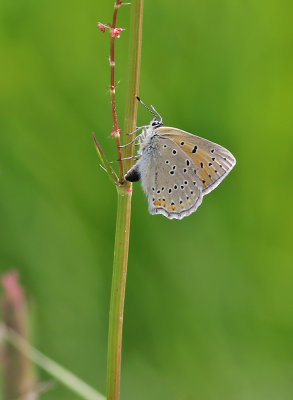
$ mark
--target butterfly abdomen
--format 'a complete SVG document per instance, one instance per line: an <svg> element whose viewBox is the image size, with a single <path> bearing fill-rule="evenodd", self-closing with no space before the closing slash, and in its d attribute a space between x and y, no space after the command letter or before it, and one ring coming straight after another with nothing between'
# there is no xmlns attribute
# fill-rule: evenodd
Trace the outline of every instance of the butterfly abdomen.
<svg viewBox="0 0 293 400"><path fill-rule="evenodd" d="M130 182L136 182L140 180L141 179L141 175L140 173L138 164L135 164L127 173L125 176L125 179Z"/></svg>

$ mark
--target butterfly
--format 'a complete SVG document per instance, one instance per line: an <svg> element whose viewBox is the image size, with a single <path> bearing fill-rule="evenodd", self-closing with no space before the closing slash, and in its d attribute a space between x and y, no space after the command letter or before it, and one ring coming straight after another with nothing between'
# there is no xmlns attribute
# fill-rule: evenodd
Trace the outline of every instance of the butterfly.
<svg viewBox="0 0 293 400"><path fill-rule="evenodd" d="M142 133L135 138L139 140L138 162L124 175L126 180L132 182L141 180L142 186L147 196L150 214L161 214L170 219L181 219L196 211L202 202L204 196L216 188L229 173L236 164L234 156L225 148L208 140L176 128L163 126L162 118L153 107L149 108L138 98L141 103L155 116L149 125L142 127Z"/></svg>

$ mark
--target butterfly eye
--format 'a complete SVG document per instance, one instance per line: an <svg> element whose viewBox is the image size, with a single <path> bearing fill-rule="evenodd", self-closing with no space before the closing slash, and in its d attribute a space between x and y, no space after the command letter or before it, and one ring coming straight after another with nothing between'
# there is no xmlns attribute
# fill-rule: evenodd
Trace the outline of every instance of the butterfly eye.
<svg viewBox="0 0 293 400"><path fill-rule="evenodd" d="M158 127L162 125L162 122L157 120L155 117L150 123L150 125L154 127Z"/></svg>

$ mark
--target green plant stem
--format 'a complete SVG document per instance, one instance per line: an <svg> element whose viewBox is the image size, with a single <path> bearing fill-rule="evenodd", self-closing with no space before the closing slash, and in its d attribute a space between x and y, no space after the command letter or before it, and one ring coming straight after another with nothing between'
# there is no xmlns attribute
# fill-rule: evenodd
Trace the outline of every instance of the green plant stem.
<svg viewBox="0 0 293 400"><path fill-rule="evenodd" d="M119 400L120 394L121 361L122 343L122 336L124 305L129 246L130 226L132 184L124 181L122 185L117 185L118 202L117 209L116 231L114 253L113 271L109 321L108 350L107 373L107 400ZM129 86L126 115L125 120L125 132L130 132L134 130L136 126L137 104L135 97L138 93L139 87L140 63L141 51L142 29L142 22L143 0L135 0L132 4L130 50L128 59L130 63L129 74ZM127 152L128 156L132 156L134 152L134 146L128 146ZM126 171L132 163L126 160ZM127 136L127 142L131 140L131 136Z"/></svg>
<svg viewBox="0 0 293 400"><path fill-rule="evenodd" d="M127 192L126 186L118 187L118 197L117 214L116 231L112 282L110 311L109 324L108 349L107 382L107 400L118 400L120 396L121 355L122 343L122 333L125 291L128 257L130 224L131 206L131 192Z"/></svg>

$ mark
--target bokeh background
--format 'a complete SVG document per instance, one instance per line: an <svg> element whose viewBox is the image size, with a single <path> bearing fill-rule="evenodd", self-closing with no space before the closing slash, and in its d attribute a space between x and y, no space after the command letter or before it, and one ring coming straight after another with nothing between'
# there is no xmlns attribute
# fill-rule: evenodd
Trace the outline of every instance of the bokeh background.
<svg viewBox="0 0 293 400"><path fill-rule="evenodd" d="M145 3L140 95L146 103L154 105L163 116L165 123L198 134L229 148L237 158L237 166L219 188L206 197L198 212L180 222L148 214L146 199L139 184L134 185L131 243L125 310L122 386L122 399L134 400L165 399L246 400L293 399L293 367L292 176L292 5L291 1L240 0L171 2L167 0L152 0ZM18 269L31 303L34 346L105 394L107 331L115 222L116 193L107 176L99 166L91 135L94 130L109 158L116 159L114 141L109 135L112 125L109 92L109 36L96 30L97 21L108 23L112 19L113 1L71 1L1 0L0 7L1 71L0 78L0 266L2 274L12 268ZM126 29L117 42L117 96L119 119L123 126L127 83L129 24L130 9L126 7L119 10L118 25ZM79 399L58 383L56 388L43 395L44 400ZM146 124L151 118L147 111L140 106L138 124ZM47 380L49 376L39 370L40 380Z"/></svg>

